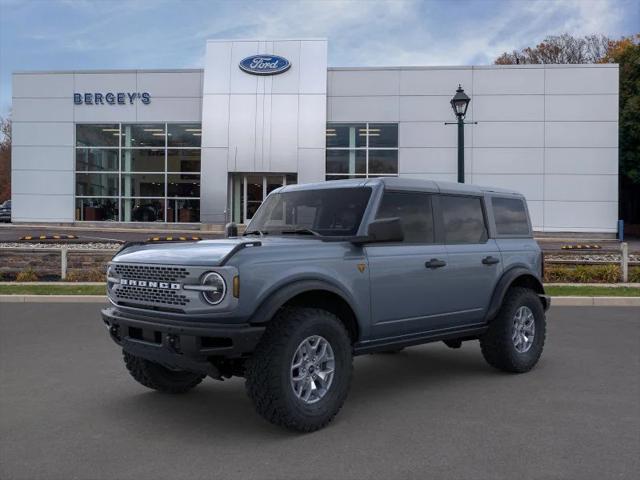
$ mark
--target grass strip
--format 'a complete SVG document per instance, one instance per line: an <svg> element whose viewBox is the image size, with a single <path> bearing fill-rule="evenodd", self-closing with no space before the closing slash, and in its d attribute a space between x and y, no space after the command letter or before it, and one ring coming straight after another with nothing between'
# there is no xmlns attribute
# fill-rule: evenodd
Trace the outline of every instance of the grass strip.
<svg viewBox="0 0 640 480"><path fill-rule="evenodd" d="M106 285L60 285L52 284L50 285L0 285L0 295L106 295Z"/></svg>
<svg viewBox="0 0 640 480"><path fill-rule="evenodd" d="M551 296L577 296L598 297L602 296L621 297L640 297L640 288L634 287L606 287L594 285L592 286L549 286L545 287L545 292Z"/></svg>

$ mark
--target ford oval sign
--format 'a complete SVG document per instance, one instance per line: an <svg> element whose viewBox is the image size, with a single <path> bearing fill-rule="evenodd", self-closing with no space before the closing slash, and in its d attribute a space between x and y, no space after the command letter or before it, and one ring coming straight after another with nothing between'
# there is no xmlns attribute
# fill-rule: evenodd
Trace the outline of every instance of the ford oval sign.
<svg viewBox="0 0 640 480"><path fill-rule="evenodd" d="M239 65L240 69L250 74L259 75L273 75L282 73L286 71L290 68L291 64L286 58L275 55L253 55L242 60Z"/></svg>

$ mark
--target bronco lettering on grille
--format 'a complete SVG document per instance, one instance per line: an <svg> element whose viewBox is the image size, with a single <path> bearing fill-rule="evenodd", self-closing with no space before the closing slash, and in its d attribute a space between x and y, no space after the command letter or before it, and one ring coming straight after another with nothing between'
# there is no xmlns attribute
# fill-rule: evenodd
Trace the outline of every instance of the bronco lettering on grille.
<svg viewBox="0 0 640 480"><path fill-rule="evenodd" d="M120 285L127 286L133 286L151 288L155 288L171 290L181 290L181 284L177 283L160 282L154 281L136 280L126 279L122 278L124 279L120 279Z"/></svg>

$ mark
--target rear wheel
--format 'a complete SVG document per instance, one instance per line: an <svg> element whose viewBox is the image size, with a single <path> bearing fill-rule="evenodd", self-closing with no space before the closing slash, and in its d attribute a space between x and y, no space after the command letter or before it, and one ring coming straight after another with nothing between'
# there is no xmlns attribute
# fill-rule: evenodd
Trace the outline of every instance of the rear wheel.
<svg viewBox="0 0 640 480"><path fill-rule="evenodd" d="M246 389L258 413L272 423L301 432L310 432L326 426L338 412L347 396L352 373L352 351L349 336L344 326L336 316L324 310L312 308L288 308L280 311L268 326L264 336L247 364L246 377Z"/></svg>
<svg viewBox="0 0 640 480"><path fill-rule="evenodd" d="M133 355L123 350L124 359L127 369L133 378L139 383L148 388L167 393L185 393L200 384L205 375L181 370L171 370L159 364Z"/></svg>
<svg viewBox="0 0 640 480"><path fill-rule="evenodd" d="M538 295L530 289L515 287L508 291L499 312L489 325L488 331L480 339L481 351L486 361L495 368L508 372L521 373L531 370L537 363L541 355L544 345L546 333L546 322L544 309Z"/></svg>

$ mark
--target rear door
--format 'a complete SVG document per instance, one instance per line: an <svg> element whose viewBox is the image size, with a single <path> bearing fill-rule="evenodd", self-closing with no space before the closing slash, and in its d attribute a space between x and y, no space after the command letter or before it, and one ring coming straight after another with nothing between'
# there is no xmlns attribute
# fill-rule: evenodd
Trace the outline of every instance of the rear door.
<svg viewBox="0 0 640 480"><path fill-rule="evenodd" d="M501 255L495 240L489 237L483 196L443 194L438 197L438 218L443 232L448 258L448 267L445 280L449 290L447 297L451 303L451 326L476 323L482 321L488 308L493 291L502 271L502 262Z"/></svg>
<svg viewBox="0 0 640 480"><path fill-rule="evenodd" d="M433 213L433 195L425 192L399 191L385 191L376 218L400 218L405 237L403 242L370 244L365 247L370 270L372 322L372 335L377 338L404 335L437 328L443 323L443 315L446 311L446 288L443 281L447 268L447 255L445 245L436 243L435 225Z"/></svg>

